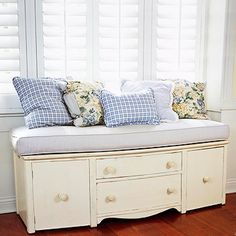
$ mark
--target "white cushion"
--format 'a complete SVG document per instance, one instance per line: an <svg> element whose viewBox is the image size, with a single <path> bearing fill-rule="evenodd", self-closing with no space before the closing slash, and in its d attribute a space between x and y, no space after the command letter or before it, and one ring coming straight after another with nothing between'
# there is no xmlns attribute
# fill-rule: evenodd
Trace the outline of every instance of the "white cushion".
<svg viewBox="0 0 236 236"><path fill-rule="evenodd" d="M109 128L102 126L85 127L81 128L70 126L47 127L32 129L22 127L14 129L11 134L12 142L15 152L20 155L24 155L56 153L86 152L97 151L125 150L130 149L169 146L194 143L222 140L228 139L229 135L229 129L227 125L218 122L207 120L202 120L182 119L173 123L163 123L159 125L149 126L150 125L134 126L126 126L114 128Z"/></svg>

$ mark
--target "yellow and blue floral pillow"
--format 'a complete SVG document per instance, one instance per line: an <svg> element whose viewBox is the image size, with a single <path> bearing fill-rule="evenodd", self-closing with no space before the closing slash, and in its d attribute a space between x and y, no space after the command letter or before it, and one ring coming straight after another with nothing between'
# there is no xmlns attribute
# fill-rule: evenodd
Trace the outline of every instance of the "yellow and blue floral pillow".
<svg viewBox="0 0 236 236"><path fill-rule="evenodd" d="M92 83L80 81L68 81L67 86L64 97L65 102L68 108L71 115L74 119L74 125L82 127L96 125L104 123L103 114L103 110L99 98L100 92L104 85L98 82Z"/></svg>
<svg viewBox="0 0 236 236"><path fill-rule="evenodd" d="M179 118L200 119L208 119L206 112L205 100L204 97L205 83L197 82L191 82L184 80L176 80L175 83L175 87L173 93L173 102L172 107L174 111L178 114Z"/></svg>

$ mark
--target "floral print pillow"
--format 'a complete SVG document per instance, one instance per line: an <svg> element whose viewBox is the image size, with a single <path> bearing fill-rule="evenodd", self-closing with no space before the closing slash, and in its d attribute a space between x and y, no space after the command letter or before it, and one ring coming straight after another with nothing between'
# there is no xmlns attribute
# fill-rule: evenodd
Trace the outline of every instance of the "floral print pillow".
<svg viewBox="0 0 236 236"><path fill-rule="evenodd" d="M178 114L179 118L201 119L208 119L208 117L206 113L206 109L205 105L204 98L205 83L197 82L191 82L184 80L176 80L175 83L175 87L173 93L173 102L172 107L174 111Z"/></svg>
<svg viewBox="0 0 236 236"><path fill-rule="evenodd" d="M103 87L102 83L97 82L93 83L86 82L80 81L67 81L67 87L65 92L64 99L67 105L72 117L75 118L74 125L82 127L86 126L90 126L104 123L103 114L103 110L99 98L100 92Z"/></svg>

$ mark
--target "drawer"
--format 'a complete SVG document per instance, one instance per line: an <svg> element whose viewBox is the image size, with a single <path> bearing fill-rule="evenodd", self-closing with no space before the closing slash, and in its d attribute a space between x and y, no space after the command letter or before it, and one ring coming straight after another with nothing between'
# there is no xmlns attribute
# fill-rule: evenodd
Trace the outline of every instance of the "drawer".
<svg viewBox="0 0 236 236"><path fill-rule="evenodd" d="M97 183L97 214L100 215L113 214L126 211L135 210L149 209L162 206L167 206L180 204L181 200L181 175L173 175L169 176L165 176L148 178L128 180L113 182Z"/></svg>
<svg viewBox="0 0 236 236"><path fill-rule="evenodd" d="M221 203L222 203L224 186L223 182L224 160L224 153L223 148L216 148L212 149L209 149L192 151L188 152L187 161L187 210L189 210Z"/></svg>
<svg viewBox="0 0 236 236"><path fill-rule="evenodd" d="M35 226L36 230L44 229L68 227L73 226L81 226L90 224L89 188L89 168L87 160L82 160L80 161L49 162L35 163L32 164L33 172L33 188L35 220Z"/></svg>
<svg viewBox="0 0 236 236"><path fill-rule="evenodd" d="M161 154L152 154L140 156L126 157L122 157L102 159L97 160L97 178L100 179L105 178L118 177L153 174L167 172L177 171L181 170L181 155L180 151L175 153Z"/></svg>

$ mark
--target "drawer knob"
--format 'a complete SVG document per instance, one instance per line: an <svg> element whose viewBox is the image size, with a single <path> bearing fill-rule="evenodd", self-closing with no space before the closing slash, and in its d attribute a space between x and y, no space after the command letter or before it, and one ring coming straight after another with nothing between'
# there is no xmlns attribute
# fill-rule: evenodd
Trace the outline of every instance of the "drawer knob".
<svg viewBox="0 0 236 236"><path fill-rule="evenodd" d="M204 176L202 180L204 184L208 183L210 181L210 177L206 176L205 177Z"/></svg>
<svg viewBox="0 0 236 236"><path fill-rule="evenodd" d="M116 197L114 195L111 195L107 196L105 200L107 203L114 202L116 201Z"/></svg>
<svg viewBox="0 0 236 236"><path fill-rule="evenodd" d="M115 168L111 166L107 166L104 170L104 174L107 175L111 174L114 175L116 174L116 168Z"/></svg>
<svg viewBox="0 0 236 236"><path fill-rule="evenodd" d="M167 194L169 195L175 193L175 189L173 188L167 188Z"/></svg>
<svg viewBox="0 0 236 236"><path fill-rule="evenodd" d="M65 202L69 200L69 196L67 194L63 193L59 193L57 196L59 200Z"/></svg>
<svg viewBox="0 0 236 236"><path fill-rule="evenodd" d="M167 170L168 169L175 168L176 167L176 163L173 161L168 161L166 165Z"/></svg>

